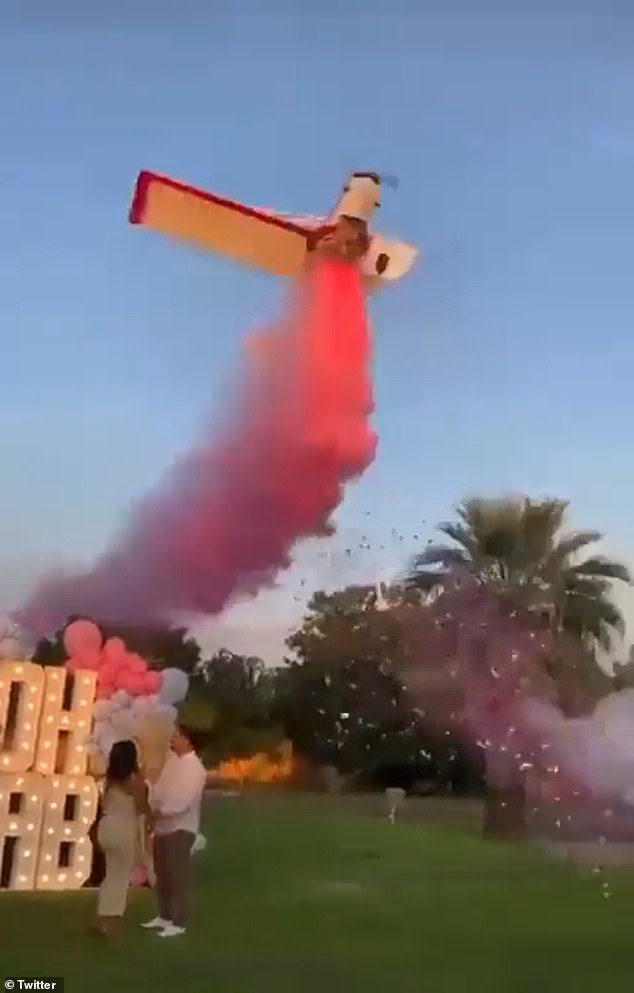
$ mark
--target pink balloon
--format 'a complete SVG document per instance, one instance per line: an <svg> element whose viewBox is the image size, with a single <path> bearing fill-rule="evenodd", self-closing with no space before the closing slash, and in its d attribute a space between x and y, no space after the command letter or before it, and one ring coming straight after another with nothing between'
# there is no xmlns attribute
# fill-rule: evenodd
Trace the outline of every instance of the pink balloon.
<svg viewBox="0 0 634 993"><path fill-rule="evenodd" d="M102 635L96 624L88 620L80 619L69 624L64 631L63 639L64 647L69 658L80 655L85 652L100 651L102 646Z"/></svg>
<svg viewBox="0 0 634 993"><path fill-rule="evenodd" d="M128 671L127 666L127 658L125 655L122 661L113 662L109 661L105 663L102 663L102 667L108 672L110 673L112 679L115 680L118 678L118 674Z"/></svg>
<svg viewBox="0 0 634 993"><path fill-rule="evenodd" d="M140 655L133 653L128 658L128 667L130 671L136 674L145 674L147 670L147 663Z"/></svg>
<svg viewBox="0 0 634 993"><path fill-rule="evenodd" d="M148 695L153 695L159 693L162 683L162 679L160 673L149 669L145 674L144 679L145 693Z"/></svg>
<svg viewBox="0 0 634 993"><path fill-rule="evenodd" d="M101 651L85 651L74 657L70 660L77 666L74 671L81 670L96 671L100 669L101 655Z"/></svg>
<svg viewBox="0 0 634 993"><path fill-rule="evenodd" d="M145 679L144 674L134 674L130 684L131 688L129 691L132 695L137 696L145 695L146 691L145 686Z"/></svg>
<svg viewBox="0 0 634 993"><path fill-rule="evenodd" d="M98 684L96 694L96 698L100 700L109 699L113 695L114 691L114 687L110 684Z"/></svg>
<svg viewBox="0 0 634 993"><path fill-rule="evenodd" d="M97 681L100 686L104 685L108 685L114 688L115 682L115 678L114 673L110 670L102 668L98 672L97 677Z"/></svg>
<svg viewBox="0 0 634 993"><path fill-rule="evenodd" d="M124 641L116 636L107 640L103 648L103 660L102 664L115 667L121 666L127 658L127 650Z"/></svg>
<svg viewBox="0 0 634 993"><path fill-rule="evenodd" d="M121 670L117 675L116 683L115 684L117 689L121 689L131 694L134 694L134 688L136 685L136 676L128 671Z"/></svg>

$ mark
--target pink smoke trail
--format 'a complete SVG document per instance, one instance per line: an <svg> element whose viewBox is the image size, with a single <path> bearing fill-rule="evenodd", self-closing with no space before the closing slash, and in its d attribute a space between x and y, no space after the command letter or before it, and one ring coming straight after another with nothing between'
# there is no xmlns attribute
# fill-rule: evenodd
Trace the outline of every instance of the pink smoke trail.
<svg viewBox="0 0 634 993"><path fill-rule="evenodd" d="M160 487L143 500L116 541L88 572L80 575L48 577L41 582L16 618L31 633L51 632L72 614L83 613L106 623L145 623L167 621L173 614L212 615L220 613L236 593L257 591L289 564L292 547L299 539L331 533L330 517L342 498L344 484L362 474L375 457L376 438L368 423L372 402L369 365L370 339L360 278L357 268L329 258L317 261L298 284L283 322L257 338L251 349L234 414L221 436L205 440L173 464Z"/></svg>

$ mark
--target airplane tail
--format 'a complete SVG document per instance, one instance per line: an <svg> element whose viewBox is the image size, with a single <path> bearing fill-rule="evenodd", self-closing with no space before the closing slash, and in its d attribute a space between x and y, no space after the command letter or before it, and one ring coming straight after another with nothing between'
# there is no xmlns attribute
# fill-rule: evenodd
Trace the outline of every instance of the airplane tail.
<svg viewBox="0 0 634 993"><path fill-rule="evenodd" d="M383 282L392 282L400 279L410 271L419 253L415 247L403 242L388 239L381 235L374 235L371 241L370 247L363 260L361 266L362 275L369 280L373 288L378 288Z"/></svg>

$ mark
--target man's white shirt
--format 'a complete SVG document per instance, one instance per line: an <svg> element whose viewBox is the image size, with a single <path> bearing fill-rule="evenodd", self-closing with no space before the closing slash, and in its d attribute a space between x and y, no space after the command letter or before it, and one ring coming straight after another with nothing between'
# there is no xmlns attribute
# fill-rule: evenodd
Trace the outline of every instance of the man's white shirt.
<svg viewBox="0 0 634 993"><path fill-rule="evenodd" d="M198 835L200 827L202 800L206 782L206 770L195 752L191 751L182 756L178 756L171 751L152 792L152 807L162 815L156 822L155 830L157 834L165 834L177 831L185 831Z"/></svg>

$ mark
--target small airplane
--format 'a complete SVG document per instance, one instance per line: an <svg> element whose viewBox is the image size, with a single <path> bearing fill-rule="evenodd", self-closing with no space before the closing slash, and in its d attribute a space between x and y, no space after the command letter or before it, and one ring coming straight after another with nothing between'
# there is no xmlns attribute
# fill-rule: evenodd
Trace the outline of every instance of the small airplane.
<svg viewBox="0 0 634 993"><path fill-rule="evenodd" d="M388 282L398 280L410 270L418 253L416 247L369 232L369 223L380 202L381 187L389 182L376 173L356 172L351 174L334 209L326 217L292 216L261 208L250 207L149 171L142 171L138 176L129 215L130 222L177 238L249 266L280 276L292 277L301 274L312 255L324 254L356 262L369 292Z"/></svg>

